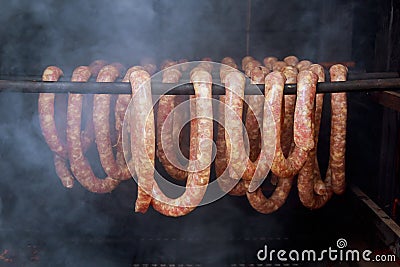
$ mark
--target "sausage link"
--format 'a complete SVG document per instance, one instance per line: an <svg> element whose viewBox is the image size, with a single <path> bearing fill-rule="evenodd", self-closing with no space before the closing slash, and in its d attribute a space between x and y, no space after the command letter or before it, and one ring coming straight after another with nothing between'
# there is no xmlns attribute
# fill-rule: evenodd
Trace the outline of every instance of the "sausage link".
<svg viewBox="0 0 400 267"><path fill-rule="evenodd" d="M65 188L72 188L74 183L74 178L69 169L67 161L67 156L68 152L64 143L60 139L58 131L56 125L54 116L55 102L55 95L51 93L41 93L39 95L38 104L39 120L43 135L47 144L54 154L53 157L55 168L56 173ZM42 79L44 81L57 81L61 75L63 75L62 70L54 66L50 66L45 69Z"/></svg>
<svg viewBox="0 0 400 267"><path fill-rule="evenodd" d="M290 192L293 182L293 178L280 178L278 180L276 188L272 194L269 198L265 197L263 193L261 188L259 188L253 192L245 191L250 204L253 208L259 212L264 214L268 214L273 212L279 209L285 202ZM250 181L245 181L247 188L249 185Z"/></svg>
<svg viewBox="0 0 400 267"><path fill-rule="evenodd" d="M131 151L138 184L138 190L137 199L135 205L135 211L143 213L146 212L151 202L151 192L154 181L155 140L154 115L151 91L150 74L143 70L136 70L131 73L129 78L132 90L132 107L130 110L129 119L131 147Z"/></svg>
<svg viewBox="0 0 400 267"><path fill-rule="evenodd" d="M215 161L215 167L217 179L219 186L223 191L228 193L234 196L241 196L245 195L246 190L244 186L244 182L241 180L231 178L231 173L233 174L232 176L237 176L231 168L227 168L229 160L226 150L225 134L226 134L224 126L225 116L225 96L219 96L219 122L217 128L217 138L216 143L217 149ZM224 58L221 63L220 74L221 82L225 84L225 78L227 74L235 70L236 72L237 66L232 58Z"/></svg>
<svg viewBox="0 0 400 267"><path fill-rule="evenodd" d="M347 98L346 93L331 93L331 114L332 118L331 125L332 132L330 142L330 146L333 151L330 159L330 163L332 174L332 189L337 194L342 194L345 189L345 159L346 137L347 104ZM347 68L342 65L338 64L332 66L330 69L331 82L345 81L347 76Z"/></svg>
<svg viewBox="0 0 400 267"><path fill-rule="evenodd" d="M91 74L93 77L97 77L100 71L107 63L106 61L102 60L95 60L88 66Z"/></svg>
<svg viewBox="0 0 400 267"><path fill-rule="evenodd" d="M191 110L192 118L197 115L197 118L191 120L190 159L188 170L189 170L185 192L179 197L175 199L170 199L163 194L156 183L154 183L153 192L154 197L152 202L153 208L164 215L176 217L184 215L192 211L201 201L206 190L209 179L212 150L213 123L212 118L212 77L210 73L204 70L197 70L192 73L191 78L195 91L195 97L191 104Z"/></svg>
<svg viewBox="0 0 400 267"><path fill-rule="evenodd" d="M315 102L314 125L315 129L315 146L314 150L317 150L317 146L319 137L319 131L322 113L323 102L324 94L317 94ZM318 175L314 175L314 190L316 194L321 195L325 195L329 192L327 191L330 186L330 184L324 182L319 174L318 160L315 155L315 167L313 168L318 168ZM318 82L325 82L325 73L324 69L321 65L317 64L313 64L309 66L309 70L313 71L318 77Z"/></svg>
<svg viewBox="0 0 400 267"><path fill-rule="evenodd" d="M295 108L296 96L294 95L284 95L284 112L282 112L283 117L281 116L282 120L281 123L282 127L281 140L282 153L286 158L288 156L293 143L293 132L294 112ZM292 84L297 82L297 76L298 72L296 68L291 66L285 66L282 71L286 79L286 84ZM272 173L271 180L272 185L278 185L278 176Z"/></svg>
<svg viewBox="0 0 400 267"><path fill-rule="evenodd" d="M255 162L261 150L261 132L260 127L262 120L263 112L264 96L258 96L252 95L250 96L245 96L245 99L248 105L246 116L245 125L249 140L250 153L249 157L251 161ZM250 71L251 79L252 84L263 84L265 81L265 76L270 72L262 67L255 67Z"/></svg>
<svg viewBox="0 0 400 267"><path fill-rule="evenodd" d="M347 111L345 94L341 93L337 99L332 93L331 100L331 123L330 152L329 161L325 181L322 181L320 174L316 153L317 153L317 147L310 151L309 158L303 168L300 172L298 178L298 186L299 196L303 205L311 209L316 209L322 207L331 197L334 192L338 194L343 193L345 186L344 174L345 174L344 166L345 160L345 143L346 127ZM342 81L346 79L347 72L347 68L342 65L335 65L330 68L331 76L331 81ZM322 106L322 100L317 99L315 113L315 141L317 144L321 118ZM319 72L323 75L322 67L317 67L313 65L309 68Z"/></svg>
<svg viewBox="0 0 400 267"><path fill-rule="evenodd" d="M254 68L262 66L261 65L261 63L259 61L255 60L250 60L252 61L248 61L244 67L244 70L247 77L251 77L251 72L252 72Z"/></svg>
<svg viewBox="0 0 400 267"><path fill-rule="evenodd" d="M188 138L190 134L187 127L185 127L184 123L188 121L188 112L179 112L175 110L174 109L173 116L173 130L172 134L173 136L173 140L179 140L179 147L175 150L182 151L183 156L184 155L187 159L188 158L189 152L189 142ZM174 106L177 107L188 99L187 96L177 95L175 98Z"/></svg>
<svg viewBox="0 0 400 267"><path fill-rule="evenodd" d="M123 130L123 124L125 116L127 116L126 120L129 124L129 113L125 114L128 107L129 103L131 99L131 95L127 94L120 94L117 98L114 111L115 115L115 129L117 133L118 139L117 137L116 152L116 162L120 169L125 171L123 172L129 171L132 176L135 176L135 171L133 167L128 170L124 170L128 167L124 156L122 140ZM122 78L122 82L129 82L129 78L131 73L136 70L143 70L144 68L140 66L133 66L127 70L123 79ZM125 148L128 150L126 155L130 154L132 156L129 145ZM122 180L131 178L127 175L126 177L120 177ZM127 139L130 136L127 134ZM129 127L126 128L129 129Z"/></svg>
<svg viewBox="0 0 400 267"><path fill-rule="evenodd" d="M267 96L264 101L264 108L262 134L263 138L261 146L261 150L255 162L253 162L248 158L244 149L244 144L242 127L241 123L242 111L242 100L244 93L244 82L241 81L241 74L232 72L227 75L225 83L226 89L226 100L227 104L225 108L225 120L231 122L225 126L230 135L228 141L228 136L226 136L227 150L227 158L230 157L229 167L234 171L235 176L230 173L232 178L237 179L241 177L246 180L250 180L254 179L259 180L267 176L269 170L270 162L272 162L274 150L270 141L273 137L275 133L275 127L271 117L270 111L266 107L266 103L269 107ZM230 146L232 142L235 146ZM254 184L249 186L253 188ZM268 120L264 119L269 116ZM268 92L268 88L266 88L266 92ZM231 109L235 112L230 111Z"/></svg>
<svg viewBox="0 0 400 267"><path fill-rule="evenodd" d="M298 178L298 187L299 197L303 205L311 209L316 209L325 205L328 200L332 197L331 178L331 172L329 164L326 176L324 182L321 178L317 157L317 148L323 102L323 94L318 94L316 98L314 120L314 126L315 134L314 138L315 142L315 146L309 153L308 159L299 173ZM311 65L310 70L319 75L319 81L324 80L324 75L323 68L319 65Z"/></svg>
<svg viewBox="0 0 400 267"><path fill-rule="evenodd" d="M307 60L303 60L299 62L296 66L296 67L299 71L306 70L309 68L312 63L311 61Z"/></svg>
<svg viewBox="0 0 400 267"><path fill-rule="evenodd" d="M175 107L175 102L176 96L172 95L165 95L160 97L157 115L157 155L164 168L171 177L180 180L185 180L188 174L186 170L188 166L182 166L177 158L177 153L173 145L174 140L179 140L174 138L174 120L172 119L167 120L168 116L170 115L174 117L173 111ZM181 76L181 72L174 68L164 70L162 83L177 83Z"/></svg>
<svg viewBox="0 0 400 267"><path fill-rule="evenodd" d="M217 180L219 186L223 191L235 196L241 196L245 195L246 191L243 180L232 179L230 176L229 171L227 167L229 162L228 156L226 152L225 131L223 124L224 124L225 110L225 96L219 96L219 122L217 128L217 136L216 145L217 149L215 161L215 168Z"/></svg>
<svg viewBox="0 0 400 267"><path fill-rule="evenodd" d="M248 62L255 60L252 56L246 56L242 59L241 64L241 69L244 70L245 70L245 68Z"/></svg>
<svg viewBox="0 0 400 267"><path fill-rule="evenodd" d="M300 169L303 165L307 158L308 151L312 149L314 144L314 132L308 129L312 128L311 117L313 108L316 89L317 76L310 71L303 71L298 74L297 78L298 82L294 120L294 138L295 146L292 152L286 159L284 155L281 146L281 118L283 91L285 79L284 75L279 72L271 72L266 78L266 87L265 91L268 92L268 104L271 108L275 131L275 154L271 168L272 172L276 175L282 178L289 178L297 174Z"/></svg>
<svg viewBox="0 0 400 267"><path fill-rule="evenodd" d="M67 123L67 140L69 160L71 165L71 170L79 183L89 191L97 193L106 193L112 191L118 184L120 182L109 177L102 179L96 177L93 172L87 159L84 154L83 145L81 139L82 101L83 103L83 98L82 94L70 94L68 98ZM88 79L90 75L90 68L81 66L76 69L75 70L72 77L72 81L83 81Z"/></svg>
<svg viewBox="0 0 400 267"><path fill-rule="evenodd" d="M109 116L110 116L111 95L107 94L96 94L94 97L93 116L93 120L95 132L95 138L101 164L106 174L110 177L123 180L132 177L126 165L119 165L116 161L114 156L112 144L111 144ZM121 67L117 65L107 65L101 69L96 80L98 82L106 82L110 83L120 76L120 71Z"/></svg>
<svg viewBox="0 0 400 267"><path fill-rule="evenodd" d="M56 126L54 116L54 104L55 94L51 93L40 93L39 95L38 104L39 120L43 135L47 144L52 151L57 154L64 159L68 157L66 148L60 139ZM42 76L42 81L57 81L63 74L62 70L57 67L53 66L48 66L45 70Z"/></svg>
<svg viewBox="0 0 400 267"><path fill-rule="evenodd" d="M274 63L278 61L279 60L275 57L266 57L263 59L263 63L265 67L271 71L273 70L273 67Z"/></svg>
<svg viewBox="0 0 400 267"><path fill-rule="evenodd" d="M292 185L294 176L307 159L307 154L308 150L304 150L296 145L294 149L286 160L281 147L281 120L283 89L286 78L282 73L277 72L273 72L266 77L265 85L266 99L266 104L271 107L272 115L264 117L263 126L269 128L275 127L275 154L271 169L277 182L277 186L272 194L269 198L265 197L260 186L256 191L247 190L246 194L251 206L259 212L266 214L274 212L284 204L290 192ZM296 110L303 110L307 115L310 108L308 104L314 101L313 94L315 95L315 89L306 86L299 81L307 79L316 80L316 76L308 75L311 73L305 73L299 76L298 89L296 105ZM303 123L311 123L312 114L305 116L304 114L295 116L295 120L303 120ZM291 80L296 76L296 72L286 74ZM298 125L294 131L302 130L303 125ZM250 187L249 181L246 181L246 188ZM262 138L270 137L272 135L266 135Z"/></svg>
<svg viewBox="0 0 400 267"><path fill-rule="evenodd" d="M276 63L275 61L272 67L272 70L275 71L282 71L284 67L288 66L288 64L286 62L282 61L277 61Z"/></svg>
<svg viewBox="0 0 400 267"><path fill-rule="evenodd" d="M83 107L82 111L85 117L85 127L81 134L82 146L84 153L94 141L94 136L93 113L93 95L89 94L85 94L83 98ZM95 60L89 65L89 69L92 77L96 78L98 74L102 67L104 67L107 63L103 60Z"/></svg>
<svg viewBox="0 0 400 267"><path fill-rule="evenodd" d="M289 56L285 57L283 61L287 63L288 66L296 67L297 63L298 65L299 59L295 56Z"/></svg>
<svg viewBox="0 0 400 267"><path fill-rule="evenodd" d="M66 160L55 153L53 153L53 157L55 168L56 173L65 188L72 188L74 184L74 178L69 169L68 165L67 160Z"/></svg>
<svg viewBox="0 0 400 267"><path fill-rule="evenodd" d="M281 141L282 151L285 156L288 156L289 152L293 139L293 132L294 114L296 99L296 95L284 95L284 117L283 121L282 130ZM297 78L298 72L296 68L291 66L288 66L283 69L283 73L286 78L286 84L292 84L297 82Z"/></svg>

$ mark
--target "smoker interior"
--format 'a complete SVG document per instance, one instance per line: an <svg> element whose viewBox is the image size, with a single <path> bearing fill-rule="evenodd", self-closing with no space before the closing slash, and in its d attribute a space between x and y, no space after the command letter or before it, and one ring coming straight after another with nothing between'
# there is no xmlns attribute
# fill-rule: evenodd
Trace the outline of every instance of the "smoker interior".
<svg viewBox="0 0 400 267"><path fill-rule="evenodd" d="M102 195L88 192L77 183L71 190L64 189L56 176L51 153L42 137L37 115L37 94L22 94L0 93L0 265L11 266L265 266L256 259L256 252L265 245L275 249L286 248L290 249L303 248L320 250L335 245L337 238L345 238L351 248L368 248L377 253L388 250L395 244L384 235L377 225L378 218L348 189L343 196L334 196L323 209L311 211L301 205L294 185L286 204L275 213L266 216L253 210L245 197L225 196L216 202L196 209L188 215L180 218L165 217L151 209L145 214L135 214L133 210L137 187L133 180L125 181L111 193ZM68 76L77 65L85 65L98 58L121 62L127 66L136 65L141 57L152 57L158 61L168 58L197 60L208 55L216 61L227 55L239 60L248 53L260 59L268 55L282 57L293 54L316 62L355 61L357 67L351 71L398 71L399 47L398 43L399 7L397 1L277 1L273 0L229 1L119 1L94 1L86 3L79 1L20 1L2 5L0 37L0 76L39 75L47 65L59 65ZM398 219L391 211L393 201L399 194L398 177L398 112L379 103L375 94L363 93L352 93L347 95L349 108L346 163L346 175L349 185L356 185L394 219ZM329 142L329 102L327 97L319 144L319 156L323 173L326 168ZM93 161L98 160L94 151L89 151ZM246 23L251 6L250 24ZM273 188L268 182L263 186L268 189ZM321 262L321 267L333 263ZM317 263L300 263L313 266Z"/></svg>

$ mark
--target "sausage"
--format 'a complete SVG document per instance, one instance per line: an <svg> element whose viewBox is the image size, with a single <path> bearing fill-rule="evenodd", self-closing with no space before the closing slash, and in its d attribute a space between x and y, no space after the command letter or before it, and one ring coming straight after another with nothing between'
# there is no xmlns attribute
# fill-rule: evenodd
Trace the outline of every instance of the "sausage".
<svg viewBox="0 0 400 267"><path fill-rule="evenodd" d="M187 166L182 166L177 158L177 153L174 148L173 144L174 140L179 140L174 138L173 119L166 120L169 115L174 116L173 111L175 104L176 95L164 95L160 97L157 116L157 155L164 168L171 177L180 180L185 180L187 177ZM181 73L177 68L164 69L162 83L177 83L181 77Z"/></svg>
<svg viewBox="0 0 400 267"><path fill-rule="evenodd" d="M83 107L82 111L85 117L85 127L81 134L81 139L84 153L94 141L94 136L93 113L93 95L89 94L85 94L83 98ZM89 65L89 69L92 77L96 78L98 74L102 67L104 67L107 63L103 60L95 60Z"/></svg>
<svg viewBox="0 0 400 267"><path fill-rule="evenodd" d="M274 63L278 61L279 60L275 57L266 57L263 59L263 63L265 67L271 71L273 70L273 67Z"/></svg>
<svg viewBox="0 0 400 267"><path fill-rule="evenodd" d="M73 188L74 178L69 169L66 161L68 157L68 152L65 144L61 140L55 122L54 114L55 102L54 104L55 94L49 93L40 93L38 101L38 109L40 126L45 140L54 155L53 156L56 173L60 179L64 187L69 188ZM45 70L42 76L42 81L57 81L63 74L62 70L55 66L48 66Z"/></svg>
<svg viewBox="0 0 400 267"><path fill-rule="evenodd" d="M251 56L246 56L242 59L241 64L241 69L244 70L245 70L245 65L246 67L247 63L255 59Z"/></svg>
<svg viewBox="0 0 400 267"><path fill-rule="evenodd" d="M293 150L287 158L284 155L281 146L281 116L283 92L285 77L281 72L271 72L266 78L266 85L265 89L268 94L268 104L271 108L272 121L270 118L268 122L274 121L270 127L275 127L275 153L271 169L274 174L282 178L289 178L297 174L307 158L308 151L312 149L314 145L314 132L310 130L312 111L314 107L314 101L316 89L316 84L318 77L310 71L301 71L297 77L297 90L296 103L294 115L294 141L295 145Z"/></svg>
<svg viewBox="0 0 400 267"><path fill-rule="evenodd" d="M317 147L319 134L320 123L321 121L323 102L324 94L316 94L315 107L314 121L315 133L315 145L314 150L317 151ZM324 182L321 178L319 171L318 162L316 154L315 155L314 172L318 167L318 170L314 176L314 190L316 194L320 195L324 195L328 193L327 190L330 190L331 184L330 186L330 181ZM318 82L325 82L325 73L324 69L321 65L317 64L313 64L309 66L309 70L313 71L318 77ZM321 205L324 204L320 200ZM327 197L325 201L329 200Z"/></svg>
<svg viewBox="0 0 400 267"><path fill-rule="evenodd" d="M262 120L263 112L264 96L249 95L244 97L248 105L246 116L245 125L249 140L250 153L249 157L251 161L255 162L261 150L261 134L260 127ZM251 77L251 82L254 84L264 84L266 75L269 71L265 68L260 66L252 69L250 73Z"/></svg>
<svg viewBox="0 0 400 267"><path fill-rule="evenodd" d="M223 64L222 64L220 68L220 77L221 83L225 83L225 78L228 73L232 71L234 71L238 68L236 64L233 62L227 62Z"/></svg>
<svg viewBox="0 0 400 267"><path fill-rule="evenodd" d="M284 67L288 66L288 64L286 62L282 61L277 61L273 63L272 70L275 71L282 71Z"/></svg>
<svg viewBox="0 0 400 267"><path fill-rule="evenodd" d="M293 132L294 112L296 99L296 95L284 95L284 111L281 117L282 118L281 125L282 125L281 140L282 153L286 157L288 156L293 143ZM286 84L292 84L297 82L297 76L298 72L296 68L291 66L287 66L283 68L282 72L286 78ZM278 176L272 174L271 179L271 183L276 186L278 182Z"/></svg>
<svg viewBox="0 0 400 267"><path fill-rule="evenodd" d="M65 146L60 139L58 133L55 123L54 116L54 102L55 94L51 93L40 93L39 96L38 102L39 120L43 135L50 149L61 157L63 158L67 158L67 151ZM53 66L48 66L45 70L42 76L42 81L57 81L63 74L62 70L57 67Z"/></svg>
<svg viewBox="0 0 400 267"><path fill-rule="evenodd" d="M260 213L267 214L271 213L279 209L285 202L290 192L293 182L293 178L280 178L274 191L269 198L265 197L263 193L261 188L259 188L253 192L246 191L246 195L248 199L251 206ZM248 188L250 181L245 181L246 188Z"/></svg>
<svg viewBox="0 0 400 267"><path fill-rule="evenodd" d="M102 60L94 60L89 66L90 71L92 76L94 77L98 77L97 76L100 71L107 63L106 61Z"/></svg>
<svg viewBox="0 0 400 267"><path fill-rule="evenodd" d="M224 123L225 111L225 96L219 96L219 122L217 128L217 135L216 146L217 150L215 160L215 170L218 184L221 189L222 190L234 196L241 196L245 195L246 191L243 180L234 179L230 177L229 169L227 168L229 160L227 157L226 148Z"/></svg>
<svg viewBox="0 0 400 267"><path fill-rule="evenodd" d="M308 69L312 63L311 61L307 60L303 60L299 62L296 66L296 68L300 71Z"/></svg>
<svg viewBox="0 0 400 267"><path fill-rule="evenodd" d="M168 59L164 60L160 65L160 69L162 70L165 69L169 67L177 64L177 62L170 59Z"/></svg>
<svg viewBox="0 0 400 267"><path fill-rule="evenodd" d="M174 110L173 113L173 125L172 132L173 140L179 140L179 147L174 148L178 151L182 151L180 152L187 158L188 158L189 152L189 140L188 138L190 134L189 135L188 127L183 127L185 126L185 122L189 121L188 114L190 112L186 112ZM174 106L177 107L186 101L189 97L181 95L176 95L175 98L174 102ZM175 141L174 144L176 144Z"/></svg>
<svg viewBox="0 0 400 267"><path fill-rule="evenodd" d="M219 122L217 126L217 134L216 147L217 149L215 161L215 168L217 180L219 186L223 191L228 193L234 196L241 196L245 195L245 191L244 182L241 180L231 178L231 172L233 176L237 176L231 168L227 168L229 160L228 156L226 152L225 131L224 125L225 115L225 96L219 96ZM232 58L227 57L222 60L222 64L220 70L221 83L225 83L225 78L227 74L235 70L236 72L237 66Z"/></svg>
<svg viewBox="0 0 400 267"><path fill-rule="evenodd" d="M189 65L190 64L183 64L185 63L190 62L185 58L178 60L178 64L181 64L183 65L180 65L180 70L183 72L188 71Z"/></svg>
<svg viewBox="0 0 400 267"><path fill-rule="evenodd" d="M287 63L288 66L296 67L297 63L298 65L299 59L295 56L289 56L285 57L283 61Z"/></svg>
<svg viewBox="0 0 400 267"><path fill-rule="evenodd" d="M330 164L332 175L332 188L335 194L342 194L345 189L345 159L346 137L347 104L347 98L346 93L331 93L331 117L332 115L331 127L332 131L330 141L330 147L333 151L330 158ZM340 64L335 64L330 69L331 82L345 81L347 76L347 68Z"/></svg>
<svg viewBox="0 0 400 267"><path fill-rule="evenodd" d="M289 152L293 139L293 134L294 112L295 108L296 96L294 95L284 95L284 118L283 120L281 140L282 151L285 156L288 156ZM286 78L286 84L292 84L297 82L297 76L298 72L296 68L291 66L285 66L282 71Z"/></svg>
<svg viewBox="0 0 400 267"><path fill-rule="evenodd" d="M225 57L221 60L221 64L224 64L229 65L230 63L234 63L235 65L235 60L233 58L229 57Z"/></svg>
<svg viewBox="0 0 400 267"><path fill-rule="evenodd" d="M80 137L81 135L82 102L83 96L80 94L70 94L68 98L67 123L67 139L68 153L71 169L76 179L83 187L92 192L99 193L106 193L112 191L119 183L119 181L108 177L101 179L97 178L93 172L87 159L84 154L83 145ZM90 68L82 66L74 70L72 78L73 81L83 81L90 76Z"/></svg>
<svg viewBox="0 0 400 267"><path fill-rule="evenodd" d="M331 198L333 193L331 185L331 168L329 162L325 181L322 181L317 158L317 148L323 102L323 94L318 94L316 97L314 116L315 146L309 153L308 159L300 171L298 177L298 187L299 197L303 205L311 209L316 209L325 205L327 201ZM321 65L314 64L310 66L310 70L319 76L318 80L321 82L325 80L324 70ZM330 155L331 155L333 151L331 146Z"/></svg>
<svg viewBox="0 0 400 267"><path fill-rule="evenodd" d="M225 124L226 131L225 132L225 137L227 158L229 159L229 167L232 168L230 172L231 176L233 175L232 171L233 170L237 175L232 178L240 179L240 177L244 172L246 167L245 163L247 162L247 156L245 152L242 127L243 100L244 96L245 78L243 74L237 71L228 73L225 78L225 86L226 90L225 97L225 122L230 122Z"/></svg>
<svg viewBox="0 0 400 267"><path fill-rule="evenodd" d="M135 70L130 74L129 79L132 90L132 107L129 111L129 122L130 130L131 150L135 172L137 177L138 191L135 207L135 211L138 212L145 213L150 205L152 197L151 194L154 181L155 140L154 115L151 91L150 74L143 70Z"/></svg>
<svg viewBox="0 0 400 267"><path fill-rule="evenodd" d="M126 113L129 103L131 99L131 95L125 94L120 94L117 98L114 111L115 115L115 129L117 133L118 139L116 146L116 162L118 166L122 169L128 168L124 155L122 142L122 138L123 124L125 115L128 115L126 120L129 124L129 113ZM134 66L129 68L126 73L122 81L123 82L129 82L129 78L131 73L136 70L141 70L145 69L141 66ZM135 171L133 167L129 169L131 176L135 176ZM119 178L125 179L129 179L131 177L127 175L127 176ZM132 154L128 150L126 155ZM129 146L125 149L129 150ZM126 128L129 129L129 127Z"/></svg>
<svg viewBox="0 0 400 267"><path fill-rule="evenodd" d="M111 178L124 180L128 179L132 176L126 165L121 162L117 163L114 156L112 143L111 143L109 118L110 114L111 95L105 94L97 94L94 96L93 111L93 120L95 132L95 138L101 164L106 174ZM116 63L114 64L105 66L100 71L96 80L98 82L106 82L110 83L120 76L120 73L123 67Z"/></svg>
<svg viewBox="0 0 400 267"><path fill-rule="evenodd" d="M153 183L153 197L152 204L155 210L165 215L176 217L184 215L192 211L201 201L206 190L209 179L212 150L213 123L212 118L212 77L209 72L200 69L193 72L191 76L195 91L195 97L191 104L191 113L192 117L191 124L190 154L189 171L185 192L179 197L175 199L170 199L163 194L156 183Z"/></svg>
<svg viewBox="0 0 400 267"><path fill-rule="evenodd" d="M245 152L241 119L243 110L244 84L244 76L238 72L232 72L227 75L225 80L226 94L225 117L225 121L229 121L229 123L225 125L226 129L225 136L227 151L226 159L228 157L231 178L238 179L241 177L245 180L254 180L258 182L262 179L267 176L269 170L270 162L272 162L273 154L274 150L271 146L269 141L265 141L274 134L274 128L270 129L272 124L265 121L265 118L270 110L266 110L264 105L263 124L262 131L263 141L261 145L261 150L257 158L254 162L250 160ZM254 184L249 187L254 188Z"/></svg>
<svg viewBox="0 0 400 267"><path fill-rule="evenodd" d="M287 78L282 74L278 72L274 72L267 76L265 83L266 83L266 104L270 105L272 113L272 119L270 115L264 117L265 122L263 127L271 128L275 125L276 129L275 135L276 137L275 152L275 156L272 164L275 168L277 154L281 161L285 161L281 147L280 137L281 137L280 128L281 130L281 115L278 113L282 112L283 85L285 80L289 80L293 83L293 79L296 79L296 73L292 68L285 67ZM273 212L280 208L285 202L290 192L293 181L293 177L295 174L295 169L290 177L289 173L284 176L273 174L273 177L277 186L272 194L269 198L265 197L260 186L255 191L247 190L246 195L251 206L260 213L268 214ZM262 138L267 139L263 141L271 142L270 138L272 134L267 134ZM251 189L250 181L246 180L245 183L246 188ZM293 168L289 158L286 163L287 167ZM297 94L301 94L302 89L300 89ZM307 153L303 153L303 157L306 157ZM297 106L295 107L298 109L301 107ZM309 117L309 122L311 121L311 117ZM287 135L287 133L281 135L283 136ZM300 108L304 110L304 106Z"/></svg>
<svg viewBox="0 0 400 267"><path fill-rule="evenodd" d="M255 60L250 60L252 61L247 62L245 66L244 65L244 70L247 77L251 77L251 71L255 68L261 66L261 63L259 61Z"/></svg>
<svg viewBox="0 0 400 267"><path fill-rule="evenodd" d="M259 155L261 151L261 133L260 126L262 122L264 98L263 96L250 95L245 97L248 107L246 114L245 126L249 141L249 158L251 162L256 162ZM269 70L262 66L258 66L255 64L257 67L255 67L250 71L248 72L251 77L251 83L256 84L264 84L266 74L268 74ZM246 191L245 183L242 179L230 192L231 195L245 195ZM246 68L253 68L252 64L248 63ZM234 172L231 168L229 172Z"/></svg>

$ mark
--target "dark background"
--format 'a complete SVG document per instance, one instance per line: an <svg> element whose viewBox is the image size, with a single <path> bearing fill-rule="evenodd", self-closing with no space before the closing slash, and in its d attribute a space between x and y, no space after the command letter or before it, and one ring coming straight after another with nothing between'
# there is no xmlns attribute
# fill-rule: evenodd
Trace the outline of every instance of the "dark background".
<svg viewBox="0 0 400 267"><path fill-rule="evenodd" d="M125 181L111 194L99 195L87 192L77 182L72 190L64 189L56 176L51 154L41 135L37 112L37 95L0 93L0 252L7 248L13 261L9 266L128 266L132 263L162 263L201 264L205 266L229 266L234 263L256 263L255 253L266 243L275 248L284 247L326 248L333 245L337 238L343 237L349 240L359 237L365 242L370 243L374 234L359 225L368 223L354 213L351 193L333 198L324 209L310 212L301 206L295 186L286 205L273 215L262 215L252 209L245 198L225 197L217 202L197 209L189 215L177 219L164 217L151 209L145 215L133 213L137 187L133 181ZM142 57L151 57L159 62L166 58L196 60L208 55L216 61L226 56L232 56L237 60L246 55L246 34L249 33L249 54L261 60L265 56L283 57L293 55L316 62L331 61L355 61L358 71L397 71L400 53L398 47L399 1L359 0L296 1L252 0L250 27L246 27L249 1L178 0L128 1L35 1L0 1L0 75L39 75L47 65L59 65L68 76L77 65L86 65L97 58L121 62L127 66L138 64ZM347 179L361 187L388 212L398 192L397 160L389 155L382 156L382 146L397 147L397 126L398 114L382 107L372 100L367 93L349 95L348 141L347 150ZM326 167L329 127L329 106L326 106L321 141L321 164ZM382 142L382 130L384 126L396 128L390 143ZM382 125L389 112L390 119ZM387 166L387 159L395 159ZM385 168L392 172L388 176Z"/></svg>
<svg viewBox="0 0 400 267"><path fill-rule="evenodd" d="M105 0L93 1L37 1L19 0L10 2L3 0L0 21L0 37L2 41L0 45L1 73L25 72L39 74L41 69L48 64L55 64L71 68L80 64L86 64L93 59L102 58L112 61L119 61L128 65L135 64L143 57L148 56L160 60L167 58L186 58L194 60L209 56L218 61L225 56L231 56L239 59L246 54L246 31L250 36L248 53L261 59L270 54L281 58L293 54L301 58L317 61L332 61L355 60L363 65L373 52L376 33L380 22L380 8L385 5L384 1L348 1L328 0L323 2L315 0L307 1L251 0L251 9L247 0L221 1L207 1L181 0L173 1L159 0L147 1L143 0L110 2ZM250 25L247 24L250 9Z"/></svg>

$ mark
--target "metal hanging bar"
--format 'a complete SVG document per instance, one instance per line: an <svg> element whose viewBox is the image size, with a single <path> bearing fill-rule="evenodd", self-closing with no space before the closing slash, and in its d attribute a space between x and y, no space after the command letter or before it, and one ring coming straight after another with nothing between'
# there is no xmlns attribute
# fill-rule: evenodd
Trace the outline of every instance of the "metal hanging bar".
<svg viewBox="0 0 400 267"><path fill-rule="evenodd" d="M131 94L131 88L129 83L118 83L74 82L47 82L25 81L0 80L0 92L29 93L68 93L91 94ZM359 80L340 82L330 82L318 83L317 89L317 93L350 92L364 92L373 91L396 90L400 90L400 78L394 78L390 79L381 79ZM169 94L174 95L189 95L194 94L193 85L189 83L183 84L178 86L174 84L166 84L158 82L152 82L152 93L155 95ZM256 86L246 86L245 94L254 95L264 93L264 85L261 84ZM296 84L285 84L284 94L296 94ZM220 95L225 94L225 88L219 85L213 84L213 95Z"/></svg>

